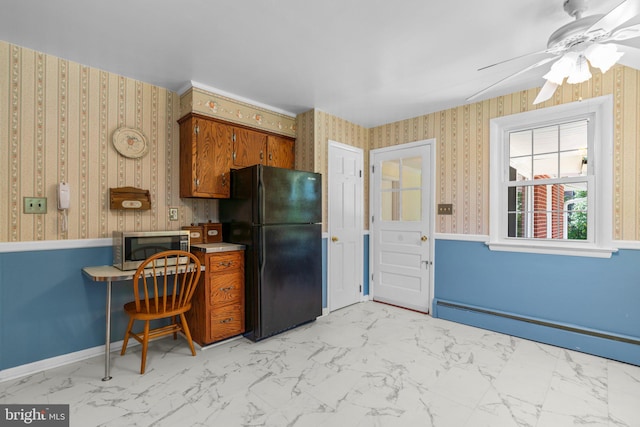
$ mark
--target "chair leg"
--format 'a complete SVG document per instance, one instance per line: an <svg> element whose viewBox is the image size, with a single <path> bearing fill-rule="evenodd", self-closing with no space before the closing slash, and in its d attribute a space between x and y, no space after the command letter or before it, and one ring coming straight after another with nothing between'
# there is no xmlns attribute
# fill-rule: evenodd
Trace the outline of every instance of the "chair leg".
<svg viewBox="0 0 640 427"><path fill-rule="evenodd" d="M176 325L178 323L179 317L177 314L176 316L174 316L173 321ZM173 333L173 336L174 340L177 340L177 331Z"/></svg>
<svg viewBox="0 0 640 427"><path fill-rule="evenodd" d="M185 317L183 313L181 313L180 316L181 321L182 325L182 329L184 332L187 339L193 356L196 356L196 354L192 339L188 325Z"/></svg>
<svg viewBox="0 0 640 427"><path fill-rule="evenodd" d="M141 368L140 374L144 374L145 373L145 369L147 352L149 337L149 328L150 322L147 320L144 325L144 331L142 347Z"/></svg>
<svg viewBox="0 0 640 427"><path fill-rule="evenodd" d="M131 318L130 317L127 329L124 337L123 344L121 352L121 356L125 354L128 342L131 332L133 326L134 320L135 319Z"/></svg>

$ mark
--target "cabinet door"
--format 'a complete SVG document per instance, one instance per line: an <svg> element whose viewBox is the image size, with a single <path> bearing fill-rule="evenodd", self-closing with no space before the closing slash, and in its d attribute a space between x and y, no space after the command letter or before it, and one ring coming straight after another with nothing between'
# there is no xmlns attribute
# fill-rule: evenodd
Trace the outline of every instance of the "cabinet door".
<svg viewBox="0 0 640 427"><path fill-rule="evenodd" d="M213 124L205 120L195 120L196 130L196 149L194 155L195 171L194 175L195 179L195 188L194 195L204 197L213 197L216 193L216 182L217 180L215 167L216 157L216 144Z"/></svg>
<svg viewBox="0 0 640 427"><path fill-rule="evenodd" d="M189 117L180 121L180 197L229 198L229 174L231 166L231 150L232 128L203 118L195 117Z"/></svg>
<svg viewBox="0 0 640 427"><path fill-rule="evenodd" d="M208 122L211 128L211 132L214 143L214 147L215 152L213 164L215 181L214 182L214 191L215 197L226 198L230 197L230 171L232 162L231 157L233 128L227 125L215 122Z"/></svg>
<svg viewBox="0 0 640 427"><path fill-rule="evenodd" d="M294 152L295 142L293 139L277 136L269 135L267 139L267 165L284 168L294 169L295 160L295 156Z"/></svg>
<svg viewBox="0 0 640 427"><path fill-rule="evenodd" d="M265 164L264 160L266 149L266 135L255 131L239 128L234 128L233 160L233 165L237 168L251 166L257 164Z"/></svg>
<svg viewBox="0 0 640 427"><path fill-rule="evenodd" d="M180 125L180 197L193 197L196 192L196 161L197 139L195 121L192 117L185 117L179 121Z"/></svg>

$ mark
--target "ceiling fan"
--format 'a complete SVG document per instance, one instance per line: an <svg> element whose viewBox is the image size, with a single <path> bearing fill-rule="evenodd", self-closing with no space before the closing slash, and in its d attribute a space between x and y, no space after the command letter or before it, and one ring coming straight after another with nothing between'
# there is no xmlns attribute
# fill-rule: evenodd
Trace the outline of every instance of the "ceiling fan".
<svg viewBox="0 0 640 427"><path fill-rule="evenodd" d="M546 82L533 103L534 105L548 100L567 77L567 83L580 83L592 77L588 65L598 68L604 73L616 63L624 53L617 50L616 42L640 37L640 24L623 25L640 14L640 0L624 0L606 14L584 16L589 0L564 0L563 7L570 16L575 17L574 21L559 28L549 38L546 49L500 62L480 68L478 72L513 60L541 54L553 55L543 59L513 74L506 77L469 97L466 101L471 101L498 85L506 81L555 60L548 73L544 75Z"/></svg>

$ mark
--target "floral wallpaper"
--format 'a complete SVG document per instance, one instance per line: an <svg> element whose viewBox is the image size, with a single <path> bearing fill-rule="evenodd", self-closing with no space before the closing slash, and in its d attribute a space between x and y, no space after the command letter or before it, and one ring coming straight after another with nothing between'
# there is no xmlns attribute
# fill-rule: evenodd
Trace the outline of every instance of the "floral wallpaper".
<svg viewBox="0 0 640 427"><path fill-rule="evenodd" d="M98 238L110 237L113 230L155 230L178 229L182 225L217 219L217 202L213 200L179 199L179 132L178 128L179 100L177 94L161 88L0 41L0 171L0 242ZM129 211L109 210L108 189L125 186L143 188L151 192L152 208L146 211ZM123 127L136 129L148 140L148 152L139 159L121 156L114 147L112 138L115 131ZM58 212L56 186L61 180L70 184L71 204L68 210L68 229L64 231L62 210ZM23 197L47 197L47 214L23 214ZM179 207L179 221L168 221L168 207Z"/></svg>
<svg viewBox="0 0 640 427"><path fill-rule="evenodd" d="M296 137L296 128L295 117L275 112L236 100L231 99L196 87L190 87L180 98L180 117L190 112L195 112L235 123L292 137Z"/></svg>
<svg viewBox="0 0 640 427"><path fill-rule="evenodd" d="M608 94L614 97L614 130L613 237L617 240L640 241L640 79L640 71L619 65L603 75L596 71L592 79L579 85L563 85L544 105L530 105L538 92L536 88L368 129L318 110L312 110L292 117L193 88L180 96L165 89L0 41L0 147L3 154L0 158L0 242L110 237L113 230L163 230L218 219L217 200L179 199L179 134L177 120L188 110L280 134L296 137L296 168L323 173L323 221L326 232L328 140L333 140L364 149L365 170L368 170L369 150L431 138L436 138L436 203L453 203L454 215L436 216L436 232L485 236L489 231L489 122L492 118ZM147 211L118 211L109 209L108 188L131 186L150 190L153 208ZM136 129L148 140L148 153L138 158L123 157L113 146L112 138L115 131L123 127ZM71 205L68 211L68 231L63 229L63 213L57 210L56 184L61 181L69 182L71 190ZM37 215L23 213L23 197L47 197L48 213ZM365 227L368 228L368 174L365 174ZM179 221L168 221L169 207L179 208Z"/></svg>
<svg viewBox="0 0 640 427"><path fill-rule="evenodd" d="M327 174L328 170L328 154L329 140L331 140L363 149L364 153L364 170L367 171L369 166L368 152L369 140L369 131L365 128L319 110L315 109L298 115L297 120L298 136L296 142L296 168L321 173L323 177L323 231L327 232L328 206L327 200L328 188ZM365 179L364 198L365 227L368 228L368 212L369 200L367 172L364 172Z"/></svg>
<svg viewBox="0 0 640 427"><path fill-rule="evenodd" d="M614 200L614 240L640 241L640 216L638 212L640 199L640 71L618 65L603 75L594 69L592 79L579 85L566 84L560 87L551 99L537 106L531 105L539 90L535 88L487 100L388 124L365 130L346 121L317 110L311 110L297 116L298 135L296 153L297 166L327 175L327 143L329 139L365 149L365 161L368 170L369 150L432 138L436 139L436 203L452 203L454 208L454 215L436 215L436 232L443 233L475 235L489 235L489 125L492 118L533 110L608 94L614 96ZM368 229L368 179L365 179L365 224ZM325 202L323 217L325 224L327 216Z"/></svg>

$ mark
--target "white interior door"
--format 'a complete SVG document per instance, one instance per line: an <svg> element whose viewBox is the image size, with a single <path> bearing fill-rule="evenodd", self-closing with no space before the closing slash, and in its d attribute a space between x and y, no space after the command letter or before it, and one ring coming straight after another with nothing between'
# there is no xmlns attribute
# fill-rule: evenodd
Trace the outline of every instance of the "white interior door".
<svg viewBox="0 0 640 427"><path fill-rule="evenodd" d="M329 140L328 189L328 229L329 233L328 250L328 309L332 311L360 301L362 293L363 271L363 167L363 150Z"/></svg>
<svg viewBox="0 0 640 427"><path fill-rule="evenodd" d="M433 175L432 152L433 140L429 140L371 151L371 242L372 295L374 300L392 304L428 313L431 301L432 257L432 185Z"/></svg>

